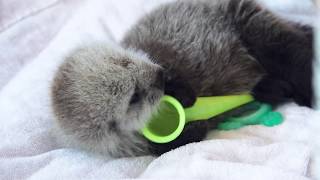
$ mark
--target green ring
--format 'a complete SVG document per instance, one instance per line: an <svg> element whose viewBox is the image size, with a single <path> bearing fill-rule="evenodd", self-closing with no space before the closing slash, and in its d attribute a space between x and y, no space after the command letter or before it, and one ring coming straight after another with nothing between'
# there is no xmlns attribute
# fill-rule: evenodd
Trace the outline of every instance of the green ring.
<svg viewBox="0 0 320 180"><path fill-rule="evenodd" d="M153 142L158 143L166 143L171 141L175 139L180 135L183 130L185 123L186 119L185 116L185 112L183 107L179 101L174 98L170 96L165 96L161 99L160 103L168 103L175 107L179 115L179 124L175 131L170 134L171 135L164 136L160 136L160 137L151 132L147 125L146 127L142 129L142 134L148 139Z"/></svg>

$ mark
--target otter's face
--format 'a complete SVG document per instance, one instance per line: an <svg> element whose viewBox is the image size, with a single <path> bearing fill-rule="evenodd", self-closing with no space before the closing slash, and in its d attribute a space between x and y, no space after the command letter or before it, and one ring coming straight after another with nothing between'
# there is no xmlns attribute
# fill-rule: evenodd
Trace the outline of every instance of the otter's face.
<svg viewBox="0 0 320 180"><path fill-rule="evenodd" d="M121 132L120 130L131 131L136 131L141 129L147 121L163 95L164 91L164 79L161 67L151 62L145 55L119 48L113 49L99 46L99 47L78 50L68 57L65 62L60 68L55 79L53 89L53 104L55 113L58 117L59 124L70 132L79 131L87 131L88 137L96 133L90 132L94 130L98 134Z"/></svg>

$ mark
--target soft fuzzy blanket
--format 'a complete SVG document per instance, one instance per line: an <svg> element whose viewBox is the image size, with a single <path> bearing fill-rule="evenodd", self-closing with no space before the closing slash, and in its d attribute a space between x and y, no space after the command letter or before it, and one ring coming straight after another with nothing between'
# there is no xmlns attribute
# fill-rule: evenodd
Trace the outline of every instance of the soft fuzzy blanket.
<svg viewBox="0 0 320 180"><path fill-rule="evenodd" d="M92 155L75 149L68 149L59 144L56 137L50 133L54 118L51 110L49 93L51 80L56 69L68 52L73 48L82 44L100 41L107 43L113 43L119 41L127 29L142 15L165 1L147 0L128 1L124 0L98 0L88 1L66 0L28 0L22 1L14 0L10 1L0 0L0 133L0 179L106 179L129 178L156 179L224 179L281 180L285 179L302 180L319 178L316 173L319 168L316 164L317 160L316 151L320 128L316 121L320 119L320 113L310 109L292 104L285 105L279 109L285 117L285 123L275 127L249 126L235 131L213 131L205 141L184 146L158 157L146 156L142 157L114 159ZM278 14L286 18L311 24L314 11L311 1L291 0L278 0L270 1L266 0L262 2Z"/></svg>

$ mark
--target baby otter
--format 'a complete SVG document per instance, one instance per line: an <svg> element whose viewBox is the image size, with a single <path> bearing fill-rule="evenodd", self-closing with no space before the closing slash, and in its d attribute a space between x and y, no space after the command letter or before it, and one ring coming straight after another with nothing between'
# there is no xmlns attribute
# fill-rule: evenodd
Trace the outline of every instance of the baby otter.
<svg viewBox="0 0 320 180"><path fill-rule="evenodd" d="M139 131L149 119L151 114L156 108L162 95L166 94L176 97L184 107L192 106L198 96L213 96L239 94L250 91L258 100L276 105L291 100L301 105L311 107L313 94L311 81L312 73L312 41L313 37L311 28L287 22L275 16L252 0L207 0L197 1L189 0L169 3L158 8L145 16L128 32L118 47L111 47L103 45L92 46L76 50L66 59L59 69L54 80L52 91L53 108L57 119L58 128L69 143L92 151L111 155L116 157L149 154L160 154L185 144L202 140L210 129L214 128L217 122L211 123L207 121L196 122L188 124L180 137L170 143L160 144L149 142L140 135Z"/></svg>

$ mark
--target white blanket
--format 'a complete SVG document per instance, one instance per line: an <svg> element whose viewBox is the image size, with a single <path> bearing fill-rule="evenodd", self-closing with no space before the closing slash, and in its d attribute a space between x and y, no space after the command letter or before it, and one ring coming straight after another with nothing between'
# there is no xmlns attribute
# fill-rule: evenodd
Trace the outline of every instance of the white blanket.
<svg viewBox="0 0 320 180"><path fill-rule="evenodd" d="M316 121L320 119L320 113L294 104L285 105L279 109L285 115L285 122L279 126L271 128L259 126L250 126L234 131L215 131L210 134L207 141L190 144L167 153L158 158L149 156L132 158L113 159L109 157L100 157L73 149L69 149L59 145L55 136L50 133L54 118L51 111L49 93L51 80L58 65L63 60L63 56L73 48L82 44L100 41L112 43L119 40L134 21L145 13L166 0L159 1L143 0L128 1L122 0L66 1L52 1L45 6L41 3L36 4L36 9L30 13L24 10L22 18L16 18L19 13L15 11L13 16L8 16L10 21L0 21L0 52L5 54L0 55L3 65L0 74L0 179L115 179L119 178L186 179L250 179L254 180L316 179L316 157L314 153L319 136L320 128ZM312 10L310 1L292 0L285 0L269 1L264 2L277 13L294 20L310 22ZM24 39L25 29L34 32L29 25L37 29L33 36ZM65 12L75 10L72 18ZM17 34L20 39L16 40Z"/></svg>

